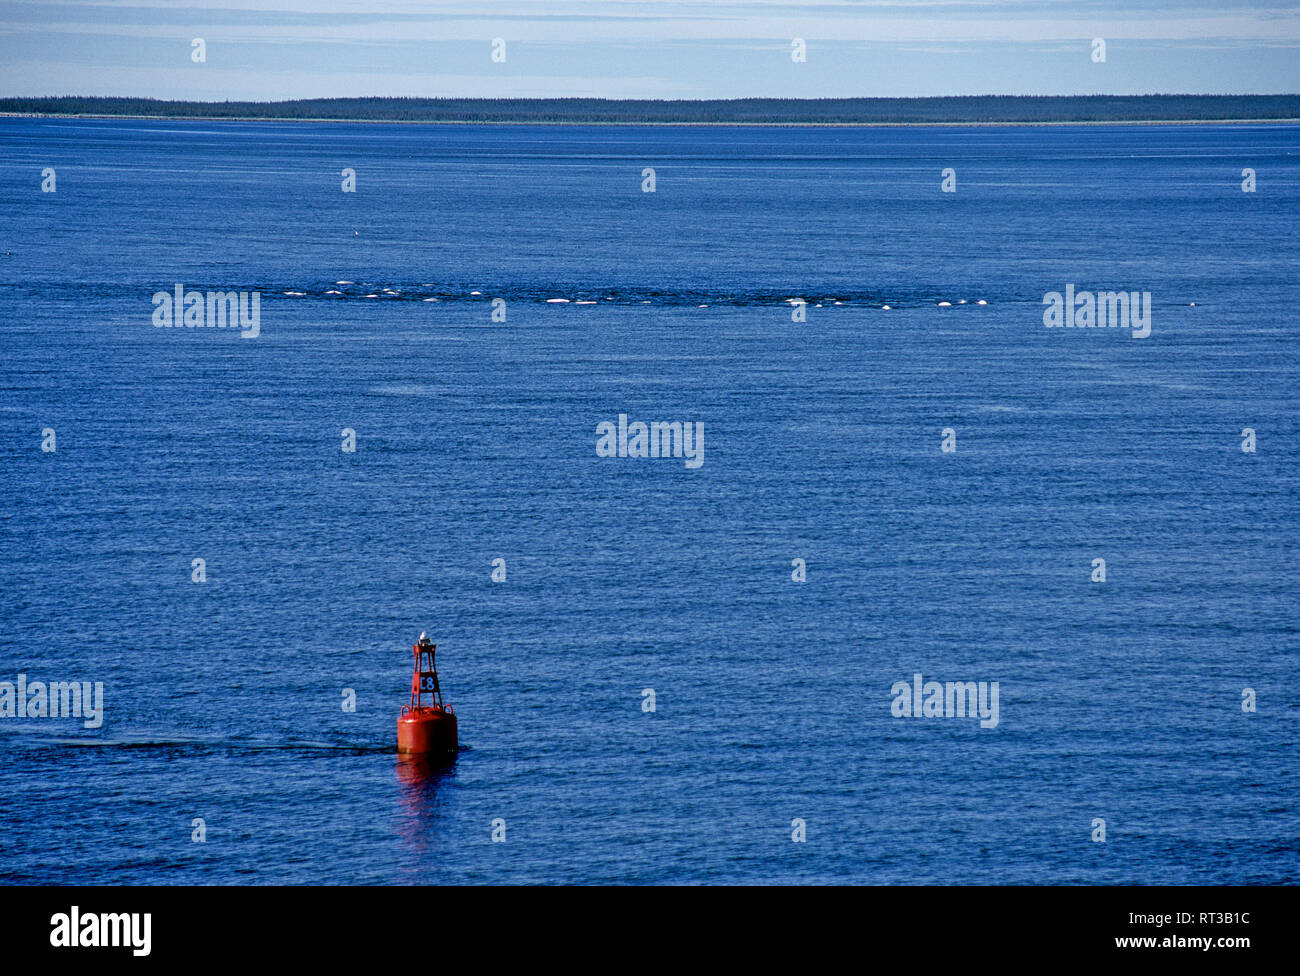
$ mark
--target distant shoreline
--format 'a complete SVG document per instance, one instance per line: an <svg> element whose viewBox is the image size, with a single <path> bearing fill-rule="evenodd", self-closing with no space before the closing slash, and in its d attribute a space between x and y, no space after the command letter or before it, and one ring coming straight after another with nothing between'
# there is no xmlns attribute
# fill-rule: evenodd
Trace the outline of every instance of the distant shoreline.
<svg viewBox="0 0 1300 976"><path fill-rule="evenodd" d="M575 98L425 98L387 97L321 98L272 101L203 101L103 96L0 97L0 117L163 120L421 124L831 127L1082 125L1281 124L1300 122L1300 94L1246 95L1142 95L1022 96L988 95L905 98L850 97L846 98L626 99Z"/></svg>
<svg viewBox="0 0 1300 976"><path fill-rule="evenodd" d="M1274 118L1076 120L1040 121L984 121L884 122L714 121L605 121L493 119L477 120L449 119L378 119L247 116L151 115L71 113L0 112L0 119L16 118L158 121L300 123L305 124L432 125L601 126L675 127L853 128L898 127L1008 127L1087 126L1299 124L1300 117Z"/></svg>

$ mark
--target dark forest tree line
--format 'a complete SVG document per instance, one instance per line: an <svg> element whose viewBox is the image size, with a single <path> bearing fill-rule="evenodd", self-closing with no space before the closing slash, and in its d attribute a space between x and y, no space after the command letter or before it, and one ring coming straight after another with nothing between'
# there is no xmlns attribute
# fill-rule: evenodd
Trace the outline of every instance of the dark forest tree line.
<svg viewBox="0 0 1300 976"><path fill-rule="evenodd" d="M601 99L346 98L268 102L250 101L197 102L133 98L68 96L28 98L0 98L0 113L54 115L422 122L680 123L860 124L875 123L1119 122L1300 119L1300 95L1151 95L1135 96L973 96L918 98L871 98L676 100Z"/></svg>

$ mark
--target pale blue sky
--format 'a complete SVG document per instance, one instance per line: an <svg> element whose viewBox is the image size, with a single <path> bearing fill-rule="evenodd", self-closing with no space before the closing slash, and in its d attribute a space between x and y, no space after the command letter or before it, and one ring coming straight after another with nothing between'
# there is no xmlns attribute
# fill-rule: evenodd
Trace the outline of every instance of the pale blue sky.
<svg viewBox="0 0 1300 976"><path fill-rule="evenodd" d="M493 96L706 97L1189 92L1193 93L1300 92L1300 6L1227 0L1178 3L1156 0L829 0L805 3L776 0L465 0L458 2L388 0L0 0L0 95L92 94L207 99L268 99L353 95ZM1092 37L1107 39L1107 61L1095 64L1090 56ZM191 62L191 39L206 40L206 64ZM791 39L807 41L807 63L792 62ZM506 63L491 61L491 41L506 39Z"/></svg>

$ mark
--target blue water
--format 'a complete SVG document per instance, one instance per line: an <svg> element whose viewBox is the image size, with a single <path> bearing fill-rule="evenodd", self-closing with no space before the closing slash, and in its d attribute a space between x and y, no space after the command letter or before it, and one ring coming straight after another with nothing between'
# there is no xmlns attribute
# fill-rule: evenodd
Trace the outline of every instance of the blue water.
<svg viewBox="0 0 1300 976"><path fill-rule="evenodd" d="M0 681L103 681L105 720L0 717L0 879L9 883L1274 883L1300 880L1297 832L1297 505L1300 126L823 129L333 125L9 119L0 126ZM397 761L394 723L410 682L410 645L422 629L437 642L443 690L459 715L463 753L442 773ZM1065 286L1152 292L1152 332L1044 329L1042 297ZM261 334L152 326L152 294L186 287L261 292ZM930 680L1000 682L1000 720L893 717L891 686L919 672ZM595 429L617 417L703 423L705 461L597 457ZM790 297L807 298L807 322L792 322ZM939 191L943 168L957 171L957 193ZM56 169L57 192L40 192L43 168ZM506 299L507 321L492 322L492 297Z"/></svg>

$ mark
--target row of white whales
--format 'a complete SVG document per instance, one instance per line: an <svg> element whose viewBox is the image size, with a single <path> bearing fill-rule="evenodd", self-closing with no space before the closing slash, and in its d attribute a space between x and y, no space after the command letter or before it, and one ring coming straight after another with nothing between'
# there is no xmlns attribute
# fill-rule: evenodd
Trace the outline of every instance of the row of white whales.
<svg viewBox="0 0 1300 976"><path fill-rule="evenodd" d="M337 287L324 290L322 295L341 297L359 297L365 299L396 298L402 296L403 290L387 287L370 290L374 286L363 285L360 293L349 294ZM803 304L820 309L826 305L840 306L852 304L841 300L812 301L801 298L793 297L782 300L786 304L793 305ZM541 300L548 304L598 305L600 300L584 298L552 297ZM969 304L984 306L988 304L987 300L980 299L972 303L963 298L953 302L945 300L932 303L938 307L949 307ZM310 293L298 290L284 290L283 295L290 297L310 297ZM478 298L486 297L481 290L471 290L463 297ZM349 280L337 280L335 286L356 286L357 282ZM444 300L437 297L425 297L420 301L434 303ZM637 303L646 305L655 304L653 300L641 299ZM894 306L887 304L876 306L883 310L892 310ZM605 302L618 302L616 297L604 297ZM697 304L697 308L709 308L710 303Z"/></svg>

